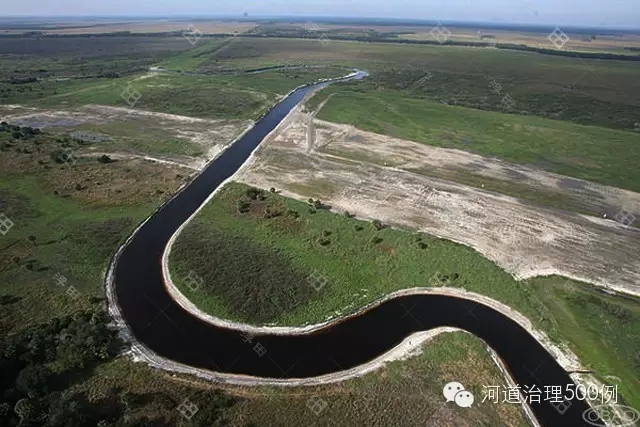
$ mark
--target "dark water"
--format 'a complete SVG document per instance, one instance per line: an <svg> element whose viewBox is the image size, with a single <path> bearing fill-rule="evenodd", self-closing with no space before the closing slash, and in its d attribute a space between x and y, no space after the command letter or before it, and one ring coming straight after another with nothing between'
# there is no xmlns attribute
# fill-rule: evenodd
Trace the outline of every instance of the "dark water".
<svg viewBox="0 0 640 427"><path fill-rule="evenodd" d="M466 300L442 296L413 296L397 298L373 309L360 316L315 333L298 336L257 335L251 343L246 342L240 332L210 325L192 316L175 303L165 289L161 269L161 255L172 234L200 206L213 190L236 171L260 142L313 87L308 87L294 92L259 121L252 130L230 147L187 187L155 214L136 234L118 260L115 273L117 299L125 319L137 339L160 356L188 365L220 372L274 378L305 378L341 371L366 363L393 348L411 333L441 326L457 327L468 331L484 340L504 360L516 382L521 385L535 385L544 392L546 385L561 385L574 384L569 376L530 334L508 318L486 306ZM582 415L589 406L575 399L563 415L548 402L532 405L536 417L543 426L585 426ZM260 357L253 349L258 342L267 352ZM464 384L469 388L482 389L482 384ZM482 395L476 395L476 401L482 400Z"/></svg>

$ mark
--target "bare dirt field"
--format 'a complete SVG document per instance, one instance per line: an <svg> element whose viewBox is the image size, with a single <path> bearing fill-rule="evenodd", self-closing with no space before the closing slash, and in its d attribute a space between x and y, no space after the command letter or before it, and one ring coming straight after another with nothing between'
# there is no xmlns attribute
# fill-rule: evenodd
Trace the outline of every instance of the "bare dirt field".
<svg viewBox="0 0 640 427"><path fill-rule="evenodd" d="M361 131L352 127L314 120L315 139L308 136L309 115L298 107L264 143L238 177L239 181L264 188L275 187L285 195L299 199L318 198L338 211L349 211L361 217L412 228L471 246L519 279L556 274L640 295L640 260L637 255L640 248L640 230L613 220L524 202L518 198L465 185L439 177L439 171L469 172L521 188L558 194L593 210L620 216L622 209L636 215L640 212L640 194L574 179L457 150L438 148Z"/></svg>
<svg viewBox="0 0 640 427"><path fill-rule="evenodd" d="M118 107L95 105L90 105L66 110L40 109L17 105L1 105L0 110L0 121L6 121L12 124L42 128L46 130L68 132L90 143L82 154L106 154L113 153L119 156L144 157L179 164L192 169L201 169L254 122L250 120L218 120L197 118Z"/></svg>

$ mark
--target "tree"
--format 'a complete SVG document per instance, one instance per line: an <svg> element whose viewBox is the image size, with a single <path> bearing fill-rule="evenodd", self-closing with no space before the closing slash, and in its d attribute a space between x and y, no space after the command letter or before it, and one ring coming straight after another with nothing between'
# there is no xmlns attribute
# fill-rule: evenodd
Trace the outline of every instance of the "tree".
<svg viewBox="0 0 640 427"><path fill-rule="evenodd" d="M129 392L124 392L121 396L120 401L121 399L121 402L124 406L126 411L130 411L134 409L139 400L139 398L136 394Z"/></svg>
<svg viewBox="0 0 640 427"><path fill-rule="evenodd" d="M35 401L27 398L19 399L14 406L14 412L19 416L20 420L20 425L27 425L35 421L38 414L38 409Z"/></svg>
<svg viewBox="0 0 640 427"><path fill-rule="evenodd" d="M11 405L5 402L1 402L3 403L0 403L0 425L4 425L8 419L11 413Z"/></svg>
<svg viewBox="0 0 640 427"><path fill-rule="evenodd" d="M59 395L52 399L48 409L48 420L47 427L83 427L89 425L96 425L90 421L92 417L92 408L84 394L80 394L69 398L64 398Z"/></svg>
<svg viewBox="0 0 640 427"><path fill-rule="evenodd" d="M110 156L103 154L98 158L98 162L105 164L114 162L113 161L113 160Z"/></svg>
<svg viewBox="0 0 640 427"><path fill-rule="evenodd" d="M27 395L31 398L41 396L48 393L49 388L48 386L52 373L50 369L43 365L29 365L20 372L16 380L16 388L21 392Z"/></svg>

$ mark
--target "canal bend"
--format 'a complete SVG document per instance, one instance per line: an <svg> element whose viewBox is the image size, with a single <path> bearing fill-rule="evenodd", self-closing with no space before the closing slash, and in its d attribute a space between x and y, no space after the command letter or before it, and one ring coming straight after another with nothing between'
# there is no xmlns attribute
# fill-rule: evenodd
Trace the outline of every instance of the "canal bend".
<svg viewBox="0 0 640 427"><path fill-rule="evenodd" d="M411 334L439 327L453 327L463 329L484 340L502 359L516 383L522 386L535 386L544 391L546 386L574 384L568 374L533 336L516 322L490 307L470 300L441 295L412 295L393 298L359 315L306 334L284 335L259 335L254 338L267 352L260 358L240 331L206 323L183 309L166 290L162 270L162 255L172 235L207 199L213 191L237 171L261 142L309 92L327 86L329 81L306 86L293 91L267 113L247 132L229 147L184 188L154 213L131 237L115 257L111 266L116 308L135 341L160 357L183 365L214 372L272 379L311 378L352 369L369 362L390 351ZM586 425L582 414L590 408L586 402L574 400L563 412L548 402L534 403L531 407L539 423L546 427ZM365 77L366 73L359 73L336 81Z"/></svg>

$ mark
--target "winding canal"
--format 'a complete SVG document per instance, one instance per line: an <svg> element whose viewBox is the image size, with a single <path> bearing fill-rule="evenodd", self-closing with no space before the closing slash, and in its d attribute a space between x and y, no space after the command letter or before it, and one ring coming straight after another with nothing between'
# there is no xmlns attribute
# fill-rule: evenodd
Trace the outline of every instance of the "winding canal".
<svg viewBox="0 0 640 427"><path fill-rule="evenodd" d="M412 333L445 326L463 329L484 340L504 362L516 383L522 386L536 386L541 390L553 385L565 387L573 382L567 373L531 334L514 321L488 306L469 300L440 295L413 295L394 298L359 315L310 333L291 335L258 335L253 339L267 351L261 358L240 331L211 325L190 314L174 301L164 286L161 262L163 252L171 236L205 201L213 191L238 170L260 143L310 91L327 86L326 81L301 88L291 93L259 120L251 130L229 147L187 186L166 203L139 228L114 259L112 267L117 309L137 342L160 357L188 366L221 373L278 379L314 377L352 369L379 357L399 344ZM585 402L573 400L567 408L557 407L546 401L530 405L538 421L544 427L584 426L583 413L590 408ZM345 80L364 77L367 73L359 72Z"/></svg>

